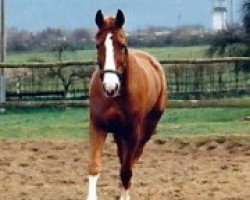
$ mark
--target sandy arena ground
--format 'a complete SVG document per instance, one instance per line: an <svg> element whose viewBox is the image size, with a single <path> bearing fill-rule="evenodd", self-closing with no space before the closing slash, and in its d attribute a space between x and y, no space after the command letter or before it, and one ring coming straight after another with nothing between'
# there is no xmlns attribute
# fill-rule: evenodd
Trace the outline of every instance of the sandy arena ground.
<svg viewBox="0 0 250 200"><path fill-rule="evenodd" d="M140 161L136 166L131 193L133 200L250 200L250 142L228 141L221 139L205 141L189 142L185 142L174 139L153 139L148 145ZM85 199L87 187L87 176L88 146L88 142L68 140L25 141L4 139L0 141L0 200L81 200ZM114 200L118 199L119 191L119 167L118 160L116 156L116 147L109 138L104 151L102 172L98 187L99 200Z"/></svg>

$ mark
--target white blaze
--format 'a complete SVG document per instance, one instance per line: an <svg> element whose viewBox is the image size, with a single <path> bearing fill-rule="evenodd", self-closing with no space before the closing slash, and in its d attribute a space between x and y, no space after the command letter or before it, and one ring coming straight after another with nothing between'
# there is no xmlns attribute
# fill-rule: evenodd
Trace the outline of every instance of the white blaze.
<svg viewBox="0 0 250 200"><path fill-rule="evenodd" d="M116 71L115 61L114 54L114 48L113 44L112 35L111 33L108 33L105 41L106 53L106 55L104 67L104 71L107 70L111 70ZM118 84L118 88L120 86L119 79L117 75L116 74L107 72L107 73L104 74L103 81L104 87L106 91L110 91L115 90L115 89Z"/></svg>
<svg viewBox="0 0 250 200"><path fill-rule="evenodd" d="M97 200L97 193L96 191L97 181L99 177L99 175L95 175L97 176L89 176L89 188L87 200Z"/></svg>

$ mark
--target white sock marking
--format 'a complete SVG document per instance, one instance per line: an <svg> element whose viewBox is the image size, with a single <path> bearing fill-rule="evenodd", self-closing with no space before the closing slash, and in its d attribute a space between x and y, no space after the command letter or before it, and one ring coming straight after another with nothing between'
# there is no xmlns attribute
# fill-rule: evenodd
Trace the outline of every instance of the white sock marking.
<svg viewBox="0 0 250 200"><path fill-rule="evenodd" d="M131 200L129 193L129 191L124 189L123 187L121 195L120 200Z"/></svg>
<svg viewBox="0 0 250 200"><path fill-rule="evenodd" d="M116 70L114 54L114 48L113 44L112 35L111 33L108 33L106 39L105 43L106 51L106 55L104 67L104 70ZM116 87L116 85L120 86L119 79L117 75L112 73L105 73L103 80L103 85L104 83L105 90L110 91L114 90Z"/></svg>
<svg viewBox="0 0 250 200"><path fill-rule="evenodd" d="M97 183L99 176L100 175L95 175L97 176L89 176L89 188L87 200L97 200L97 193L96 189Z"/></svg>

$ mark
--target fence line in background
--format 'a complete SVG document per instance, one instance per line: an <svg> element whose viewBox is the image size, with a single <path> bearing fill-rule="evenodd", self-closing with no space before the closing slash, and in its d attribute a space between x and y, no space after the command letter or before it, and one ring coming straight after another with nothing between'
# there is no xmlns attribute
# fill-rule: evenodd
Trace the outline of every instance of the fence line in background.
<svg viewBox="0 0 250 200"><path fill-rule="evenodd" d="M60 66L65 67L69 67L73 65L78 66L84 65L85 66L90 66L95 65L98 63L94 61L63 61L61 62L52 62L42 63L44 62L39 63L33 62L35 63L1 63L0 61L0 68L48 68ZM161 60L160 63L163 64L207 64L216 63L235 62L244 62L242 61L250 62L250 57L226 57L222 58L218 58L200 59L183 59L175 60L177 59Z"/></svg>
<svg viewBox="0 0 250 200"><path fill-rule="evenodd" d="M215 59L183 60L167 60L161 61L166 73L168 84L168 91L170 99L177 100L214 99L228 97L250 96L250 58L217 58ZM0 63L0 68L4 68L7 74L6 81L7 101L40 100L81 100L88 99L88 91L90 78L93 71L96 67L96 62L92 61L87 62L77 61L68 61L66 62L42 63L25 63L21 64L9 63Z"/></svg>

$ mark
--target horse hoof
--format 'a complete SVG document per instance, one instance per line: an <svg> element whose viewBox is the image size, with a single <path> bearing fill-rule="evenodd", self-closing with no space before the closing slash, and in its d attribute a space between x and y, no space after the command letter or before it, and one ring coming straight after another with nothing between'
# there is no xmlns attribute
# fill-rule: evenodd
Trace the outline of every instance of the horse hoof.
<svg viewBox="0 0 250 200"><path fill-rule="evenodd" d="M118 200L131 200L131 198L130 197L124 198L122 197Z"/></svg>
<svg viewBox="0 0 250 200"><path fill-rule="evenodd" d="M91 196L87 197L87 199L85 200L97 200L97 197L89 197Z"/></svg>
<svg viewBox="0 0 250 200"><path fill-rule="evenodd" d="M131 200L130 196L128 195L122 195L119 200Z"/></svg>

